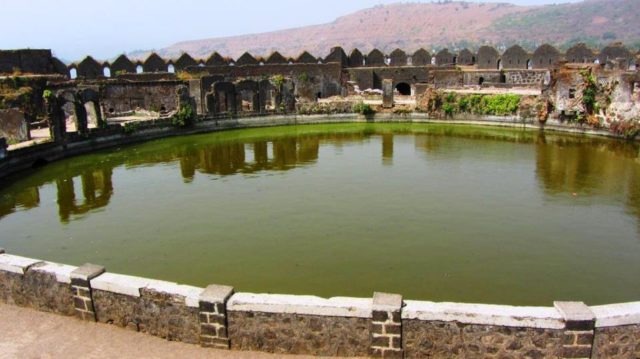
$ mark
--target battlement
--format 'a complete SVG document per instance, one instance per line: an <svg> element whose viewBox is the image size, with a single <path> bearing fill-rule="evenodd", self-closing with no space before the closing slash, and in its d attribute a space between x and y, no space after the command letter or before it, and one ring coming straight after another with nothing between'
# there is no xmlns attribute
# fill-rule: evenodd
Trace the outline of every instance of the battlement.
<svg viewBox="0 0 640 359"><path fill-rule="evenodd" d="M276 51L266 57L256 56L246 52L235 60L215 52L205 59L197 59L185 53L175 59L165 59L155 53L150 54L145 60L131 60L126 55L122 55L112 62L107 61L101 62L89 56L78 62L68 65L70 78L79 78L92 79L126 74L163 72L168 73L205 71L204 67L235 67L275 65L318 64L338 63L344 68L431 66L441 67L454 66L471 66L482 70L548 69L555 68L562 63L596 63L603 64L614 60L620 68L629 69L637 65L638 55L633 53L621 43L613 43L599 51L588 48L584 43L578 43L563 53L549 44L543 44L530 53L518 45L511 46L501 53L493 46L482 46L475 52L468 49L453 51L443 49L433 54L423 48L411 53L396 49L387 55L376 48L364 55L359 49L354 49L348 54L340 47L334 47L326 57L319 57L305 51L296 57L286 57Z"/></svg>

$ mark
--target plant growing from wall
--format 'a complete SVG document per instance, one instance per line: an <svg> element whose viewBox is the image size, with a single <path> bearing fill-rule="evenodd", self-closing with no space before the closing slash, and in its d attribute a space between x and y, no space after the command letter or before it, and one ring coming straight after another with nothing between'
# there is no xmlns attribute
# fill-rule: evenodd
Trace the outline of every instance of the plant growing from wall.
<svg viewBox="0 0 640 359"><path fill-rule="evenodd" d="M125 134L129 134L133 133L138 130L139 124L140 123L136 122L131 121L133 122L128 122L124 123L123 128L123 130Z"/></svg>
<svg viewBox="0 0 640 359"><path fill-rule="evenodd" d="M280 89L284 83L284 76L279 74L278 75L274 75L271 79L272 82L276 89Z"/></svg>
<svg viewBox="0 0 640 359"><path fill-rule="evenodd" d="M173 116L172 121L173 125L179 127L187 127L193 124L195 120L195 114L191 106L184 104L180 106L180 107L177 113Z"/></svg>
<svg viewBox="0 0 640 359"><path fill-rule="evenodd" d="M302 82L308 82L309 80L309 76L305 71L298 76L298 79Z"/></svg>
<svg viewBox="0 0 640 359"><path fill-rule="evenodd" d="M640 133L640 118L630 119L632 120L620 121L615 121L610 124L610 131L615 134L623 136L626 138L631 140L636 138Z"/></svg>
<svg viewBox="0 0 640 359"><path fill-rule="evenodd" d="M586 71L582 71L581 74L583 78L584 84L584 88L582 92L582 103L585 109L585 111L588 115L592 115L596 107L597 102L596 97L598 93L598 86L595 77L590 72Z"/></svg>
<svg viewBox="0 0 640 359"><path fill-rule="evenodd" d="M364 115L371 115L375 113L375 111L370 105L363 102L359 102L355 104L354 104L352 108L353 112L358 113Z"/></svg>

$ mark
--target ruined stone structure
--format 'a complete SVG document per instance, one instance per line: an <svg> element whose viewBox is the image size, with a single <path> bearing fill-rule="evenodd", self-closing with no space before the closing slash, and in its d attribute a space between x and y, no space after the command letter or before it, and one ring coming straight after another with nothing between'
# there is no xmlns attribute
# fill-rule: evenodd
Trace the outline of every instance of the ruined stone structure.
<svg viewBox="0 0 640 359"><path fill-rule="evenodd" d="M82 320L107 323L167 339L220 349L251 350L279 353L331 356L365 356L389 358L452 357L612 358L632 358L640 356L640 302L595 306L590 307L580 302L555 302L553 307L517 307L500 305L445 303L405 300L398 294L374 293L372 298L336 298L324 299L319 297L269 294L235 293L232 287L216 285L200 288L157 280L111 273L100 266L87 264L79 267L54 263L7 254L0 248L0 302L7 303L78 318Z"/></svg>

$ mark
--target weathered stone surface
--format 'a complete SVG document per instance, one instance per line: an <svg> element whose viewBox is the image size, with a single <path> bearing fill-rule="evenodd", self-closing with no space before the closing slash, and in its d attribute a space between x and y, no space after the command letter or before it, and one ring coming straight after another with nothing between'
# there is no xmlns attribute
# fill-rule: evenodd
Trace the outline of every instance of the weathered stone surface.
<svg viewBox="0 0 640 359"><path fill-rule="evenodd" d="M561 354L563 334L563 330L490 326L486 325L467 325L455 322L437 322L414 320L403 320L403 345L406 358L427 357L445 358L452 357L479 358L517 358L521 357L538 358L556 358Z"/></svg>
<svg viewBox="0 0 640 359"><path fill-rule="evenodd" d="M156 336L170 340L180 341L188 343L198 343L200 333L197 308L187 306L183 296L169 294L143 288L140 297L136 297L95 289L93 291L93 301L98 322L109 323L130 328Z"/></svg>
<svg viewBox="0 0 640 359"><path fill-rule="evenodd" d="M329 317L278 313L266 313L235 311L227 311L229 337L231 341L231 348L238 350L255 350L276 353L303 354L330 356L364 356L368 354L369 346L369 320L364 318Z"/></svg>
<svg viewBox="0 0 640 359"><path fill-rule="evenodd" d="M595 329L595 335L592 358L640 358L640 324L634 325L599 328Z"/></svg>
<svg viewBox="0 0 640 359"><path fill-rule="evenodd" d="M0 112L0 137L4 137L11 141L26 141L30 139L28 125L23 113L17 109L2 109Z"/></svg>
<svg viewBox="0 0 640 359"><path fill-rule="evenodd" d="M57 280L55 274L37 271L29 270L23 275L4 271L0 271L0 301L5 303L34 308L38 310L57 313L70 316L74 314L73 295L70 286L66 283L62 283Z"/></svg>

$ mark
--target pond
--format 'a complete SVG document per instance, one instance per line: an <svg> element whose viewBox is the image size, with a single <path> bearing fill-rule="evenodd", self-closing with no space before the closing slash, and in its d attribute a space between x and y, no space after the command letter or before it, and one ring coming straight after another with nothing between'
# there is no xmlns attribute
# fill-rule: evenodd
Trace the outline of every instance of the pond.
<svg viewBox="0 0 640 359"><path fill-rule="evenodd" d="M108 271L204 286L213 283L231 285L239 291L336 296L370 296L375 290L402 294L408 299L526 305L551 305L553 300L580 300L592 305L640 300L640 160L639 145L600 138L551 134L525 130L433 124L337 124L238 130L159 140L85 155L49 164L2 186L0 193L0 245L10 253L74 265L90 262L106 266Z"/></svg>

